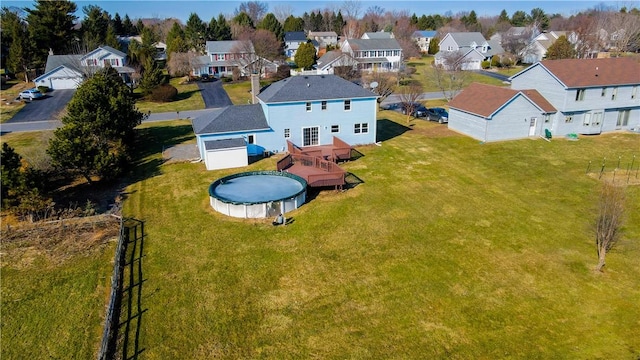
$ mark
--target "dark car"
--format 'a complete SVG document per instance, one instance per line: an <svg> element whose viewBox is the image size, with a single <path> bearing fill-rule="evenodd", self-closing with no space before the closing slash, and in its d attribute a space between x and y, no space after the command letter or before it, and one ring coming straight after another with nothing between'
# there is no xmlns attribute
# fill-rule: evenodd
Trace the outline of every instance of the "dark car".
<svg viewBox="0 0 640 360"><path fill-rule="evenodd" d="M402 104L402 113L406 115L409 108L411 111L411 116L418 118L421 117L425 117L427 114L427 109L423 104L416 102L417 103L412 103Z"/></svg>
<svg viewBox="0 0 640 360"><path fill-rule="evenodd" d="M399 103L389 103L381 105L381 109L384 110L394 110L396 111L401 108L401 104Z"/></svg>
<svg viewBox="0 0 640 360"><path fill-rule="evenodd" d="M431 121L436 121L440 123L448 123L448 112L443 108L429 108L426 113L426 117Z"/></svg>
<svg viewBox="0 0 640 360"><path fill-rule="evenodd" d="M200 77L200 81L203 82L210 82L214 80L214 78L207 74L202 74Z"/></svg>

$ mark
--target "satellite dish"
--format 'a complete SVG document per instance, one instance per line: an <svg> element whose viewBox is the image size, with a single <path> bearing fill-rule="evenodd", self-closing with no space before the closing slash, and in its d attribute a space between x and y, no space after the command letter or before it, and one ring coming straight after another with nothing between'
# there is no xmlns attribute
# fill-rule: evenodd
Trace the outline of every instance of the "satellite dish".
<svg viewBox="0 0 640 360"><path fill-rule="evenodd" d="M370 86L373 90L374 89L377 88L379 84L377 83L379 82L375 82L375 81L371 83Z"/></svg>

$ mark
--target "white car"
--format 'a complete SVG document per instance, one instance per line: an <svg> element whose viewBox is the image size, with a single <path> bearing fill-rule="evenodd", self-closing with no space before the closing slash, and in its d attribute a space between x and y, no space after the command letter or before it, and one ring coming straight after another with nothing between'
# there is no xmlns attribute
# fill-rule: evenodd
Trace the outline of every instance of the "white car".
<svg viewBox="0 0 640 360"><path fill-rule="evenodd" d="M37 88L33 88L31 89L25 90L21 92L20 91L19 97L21 100L26 99L32 100L40 98L44 96Z"/></svg>

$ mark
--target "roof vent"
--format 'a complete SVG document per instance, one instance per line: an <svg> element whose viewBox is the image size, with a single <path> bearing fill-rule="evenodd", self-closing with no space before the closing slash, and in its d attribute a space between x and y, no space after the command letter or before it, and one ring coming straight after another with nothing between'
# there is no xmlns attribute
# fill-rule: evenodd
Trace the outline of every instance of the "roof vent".
<svg viewBox="0 0 640 360"><path fill-rule="evenodd" d="M310 87L310 85L311 84L307 83L307 87Z"/></svg>

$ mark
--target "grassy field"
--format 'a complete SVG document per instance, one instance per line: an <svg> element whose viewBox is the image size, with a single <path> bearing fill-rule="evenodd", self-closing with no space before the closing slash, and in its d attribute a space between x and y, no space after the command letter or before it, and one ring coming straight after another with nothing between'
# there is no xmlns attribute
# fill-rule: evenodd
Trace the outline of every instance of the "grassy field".
<svg viewBox="0 0 640 360"><path fill-rule="evenodd" d="M0 99L1 103L0 108L0 123L4 123L15 115L25 104L24 102L16 99L21 91L33 87L33 83L26 83L23 81L15 80L11 80L6 83L1 85L0 92Z"/></svg>
<svg viewBox="0 0 640 360"><path fill-rule="evenodd" d="M172 78L169 83L178 89L177 99L174 101L166 103L159 103L143 100L138 101L136 105L141 112L146 113L150 111L151 113L170 112L205 109L204 102L201 95L199 94L200 90L195 82L187 83L183 83L185 78L182 77L178 78ZM139 88L135 90L139 93Z"/></svg>
<svg viewBox="0 0 640 360"><path fill-rule="evenodd" d="M357 148L365 156L342 165L365 182L347 191L310 193L308 203L291 214L295 222L289 226L274 228L270 220L240 220L220 215L209 208L207 190L212 180L238 171L274 169L278 156L259 161L244 169L208 172L201 163L160 165L152 174L142 172L127 190L126 215L145 220L144 288L141 299L143 316L138 348L143 359L263 358L405 358L637 358L640 354L640 218L640 187L628 187L627 224L622 242L609 256L605 273L595 273L596 256L589 224L593 219L599 181L584 174L588 161L637 155L640 150L638 134L618 133L582 138L577 142L529 140L484 144L456 134L435 123L416 121L406 128L402 115L381 111L377 135L382 145ZM179 126L176 135L164 138L193 141ZM157 164L160 154L152 150L143 161ZM156 123L148 132L168 133L171 129Z"/></svg>

